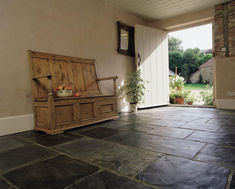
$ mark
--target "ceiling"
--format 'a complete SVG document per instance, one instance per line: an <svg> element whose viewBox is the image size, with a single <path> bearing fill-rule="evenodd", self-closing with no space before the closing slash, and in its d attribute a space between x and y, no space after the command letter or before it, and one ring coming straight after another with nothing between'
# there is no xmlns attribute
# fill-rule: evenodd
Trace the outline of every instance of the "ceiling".
<svg viewBox="0 0 235 189"><path fill-rule="evenodd" d="M105 0L106 3L110 5L121 9L131 13L144 19L147 21L152 21L164 19L180 15L187 13L194 12L201 10L226 2L231 1L229 0Z"/></svg>

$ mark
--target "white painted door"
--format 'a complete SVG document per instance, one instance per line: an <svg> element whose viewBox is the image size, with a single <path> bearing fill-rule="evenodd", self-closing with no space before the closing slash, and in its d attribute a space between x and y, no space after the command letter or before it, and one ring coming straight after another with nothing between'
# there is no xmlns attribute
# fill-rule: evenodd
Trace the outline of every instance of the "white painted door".
<svg viewBox="0 0 235 189"><path fill-rule="evenodd" d="M148 27L140 25L135 25L135 45L136 59L137 69L140 69L142 78L147 81L145 93L144 98L144 102L138 106L140 108L144 108L148 107L159 106L169 104L169 74L168 51L168 37L166 32Z"/></svg>

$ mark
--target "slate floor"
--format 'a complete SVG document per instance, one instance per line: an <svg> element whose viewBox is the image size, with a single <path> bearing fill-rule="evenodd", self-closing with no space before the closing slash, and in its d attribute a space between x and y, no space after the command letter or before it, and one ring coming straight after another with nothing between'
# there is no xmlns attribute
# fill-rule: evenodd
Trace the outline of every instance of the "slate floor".
<svg viewBox="0 0 235 189"><path fill-rule="evenodd" d="M111 121L71 130L59 135L53 136L31 131L7 136L0 137L0 189L15 188L24 189L146 189L235 189L235 111L218 110L210 108L161 107L152 109L142 110L135 113L121 114L119 120Z"/></svg>

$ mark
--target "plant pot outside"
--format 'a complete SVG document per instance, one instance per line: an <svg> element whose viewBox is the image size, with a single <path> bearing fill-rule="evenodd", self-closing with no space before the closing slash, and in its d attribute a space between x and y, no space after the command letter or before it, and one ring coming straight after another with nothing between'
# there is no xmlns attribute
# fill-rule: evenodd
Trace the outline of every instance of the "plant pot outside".
<svg viewBox="0 0 235 189"><path fill-rule="evenodd" d="M176 103L177 104L184 104L184 98L174 98L174 100Z"/></svg>
<svg viewBox="0 0 235 189"><path fill-rule="evenodd" d="M188 105L193 105L193 102L187 102Z"/></svg>
<svg viewBox="0 0 235 189"><path fill-rule="evenodd" d="M137 110L137 103L130 103L130 111L132 112L136 112Z"/></svg>

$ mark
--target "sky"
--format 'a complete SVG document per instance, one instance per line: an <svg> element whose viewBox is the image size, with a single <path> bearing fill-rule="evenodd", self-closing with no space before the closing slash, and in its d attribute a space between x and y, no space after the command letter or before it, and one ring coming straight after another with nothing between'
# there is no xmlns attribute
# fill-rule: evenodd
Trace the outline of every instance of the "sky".
<svg viewBox="0 0 235 189"><path fill-rule="evenodd" d="M206 25L200 26L188 29L178 31L169 33L169 36L173 36L178 38L182 40L182 46L184 50L188 48L195 48L197 47L203 50L208 49L212 49L212 24L208 24Z"/></svg>

